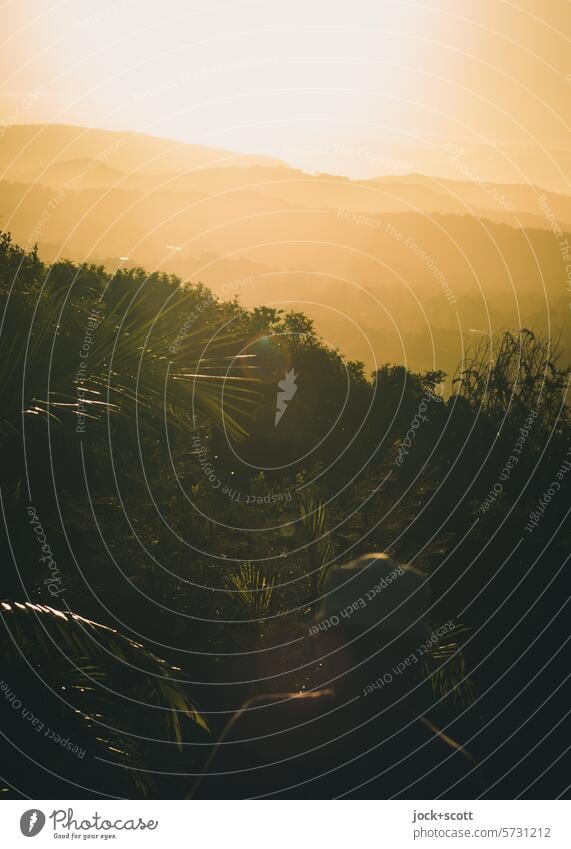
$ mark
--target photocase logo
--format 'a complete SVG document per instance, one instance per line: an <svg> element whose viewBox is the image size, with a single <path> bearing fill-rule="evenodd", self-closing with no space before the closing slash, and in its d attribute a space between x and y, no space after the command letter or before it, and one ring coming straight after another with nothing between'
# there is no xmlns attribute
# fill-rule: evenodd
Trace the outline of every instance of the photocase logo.
<svg viewBox="0 0 571 849"><path fill-rule="evenodd" d="M295 382L298 376L293 369L285 373L285 379L278 381L278 390L276 402L275 425L276 427L287 409L287 403L292 400L297 390L297 386Z"/></svg>
<svg viewBox="0 0 571 849"><path fill-rule="evenodd" d="M23 813L20 820L20 828L23 835L27 837L33 837L40 833L45 824L46 818L43 812L38 809L32 809Z"/></svg>

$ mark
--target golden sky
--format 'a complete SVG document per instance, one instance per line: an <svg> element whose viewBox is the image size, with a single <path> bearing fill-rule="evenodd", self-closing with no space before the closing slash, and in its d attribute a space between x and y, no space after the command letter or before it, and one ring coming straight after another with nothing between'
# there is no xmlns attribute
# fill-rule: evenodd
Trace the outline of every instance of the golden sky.
<svg viewBox="0 0 571 849"><path fill-rule="evenodd" d="M565 190L571 161L568 131L571 97L571 6L566 0L418 0L245 0L162 0L8 0L0 8L0 119L4 124L50 122L134 130L201 144L276 156L307 170L326 170L357 177L419 170L463 179L472 171L486 179L536 181ZM451 144L458 145L462 156L451 157Z"/></svg>

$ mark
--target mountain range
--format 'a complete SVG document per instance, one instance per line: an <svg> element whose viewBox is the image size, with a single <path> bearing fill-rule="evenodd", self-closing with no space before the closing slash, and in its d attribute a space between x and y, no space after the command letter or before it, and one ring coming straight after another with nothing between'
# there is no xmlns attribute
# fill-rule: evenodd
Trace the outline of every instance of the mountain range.
<svg viewBox="0 0 571 849"><path fill-rule="evenodd" d="M49 262L65 259L107 266L136 265L179 275L183 279L206 284L223 297L236 295L245 306L269 305L308 313L327 342L371 367L383 362L405 362L413 368L441 367L451 373L472 339L497 328L529 326L542 334L559 334L563 328L571 220L571 197L530 185L444 179L420 174L386 175L367 180L352 180L340 175L303 172L271 157L246 155L138 134L56 125L14 125L0 137L0 223L20 244L37 245L41 257Z"/></svg>

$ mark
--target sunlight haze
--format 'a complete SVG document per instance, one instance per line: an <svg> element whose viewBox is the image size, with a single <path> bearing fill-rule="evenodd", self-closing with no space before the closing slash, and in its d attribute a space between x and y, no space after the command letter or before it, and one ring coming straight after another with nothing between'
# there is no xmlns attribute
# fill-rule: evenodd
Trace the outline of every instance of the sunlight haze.
<svg viewBox="0 0 571 849"><path fill-rule="evenodd" d="M57 2L13 0L0 9L3 72L0 93L0 119L7 124L47 122L136 131L240 152L269 154L302 169L366 177L419 171L458 178L444 150L444 142L462 145L472 165L486 179L540 183L564 191L570 158L567 130L570 96L569 34L556 20L568 18L568 4L554 0L537 16L532 3L436 1L432 3L380 0L288 2L163 2L159 21L156 2L125 0Z"/></svg>

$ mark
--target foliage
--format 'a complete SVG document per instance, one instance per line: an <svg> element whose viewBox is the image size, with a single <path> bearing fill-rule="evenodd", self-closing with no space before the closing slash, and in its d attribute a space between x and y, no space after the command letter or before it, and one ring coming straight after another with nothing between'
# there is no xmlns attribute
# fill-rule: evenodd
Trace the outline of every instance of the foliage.
<svg viewBox="0 0 571 849"><path fill-rule="evenodd" d="M131 725L139 714L115 717L104 691L110 677L131 687L161 717L174 746L186 744L189 733L205 733L229 707L215 681L259 680L283 689L314 687L316 642L304 640L330 567L371 551L384 551L429 573L431 626L452 619L466 626L433 651L424 670L438 701L470 705L476 693L489 691L511 655L496 634L524 628L530 617L546 626L551 603L540 578L564 553L557 531L564 517L565 497L553 502L530 537L522 530L568 455L569 423L566 401L569 373L559 365L555 346L527 330L499 334L469 352L446 399L437 393L445 375L436 369L415 375L402 365L384 364L372 375L323 343L310 320L300 313L221 302L202 285L134 268L110 274L100 267L62 262L47 267L4 235L0 236L0 289L4 303L0 342L0 375L3 397L0 439L4 454L1 493L4 524L2 597L25 600L6 612L4 625L26 655L44 663L44 678L74 690L85 724L98 711L116 731L98 741L142 765L153 746L134 741ZM25 513L30 503L40 517L66 590L56 605L46 585L46 569ZM298 375L298 391L275 427L276 384L290 368ZM526 434L517 463L504 472L523 427ZM132 639L96 622L122 622ZM206 686L211 714L195 707ZM236 668L254 648L255 669ZM232 698L250 699L251 689L235 687ZM290 662L296 671L293 685L283 683ZM493 715L502 698L490 696L486 708ZM184 683L186 664L192 667L192 683ZM147 706L140 716L144 728L150 723ZM142 645L162 645L158 655Z"/></svg>

